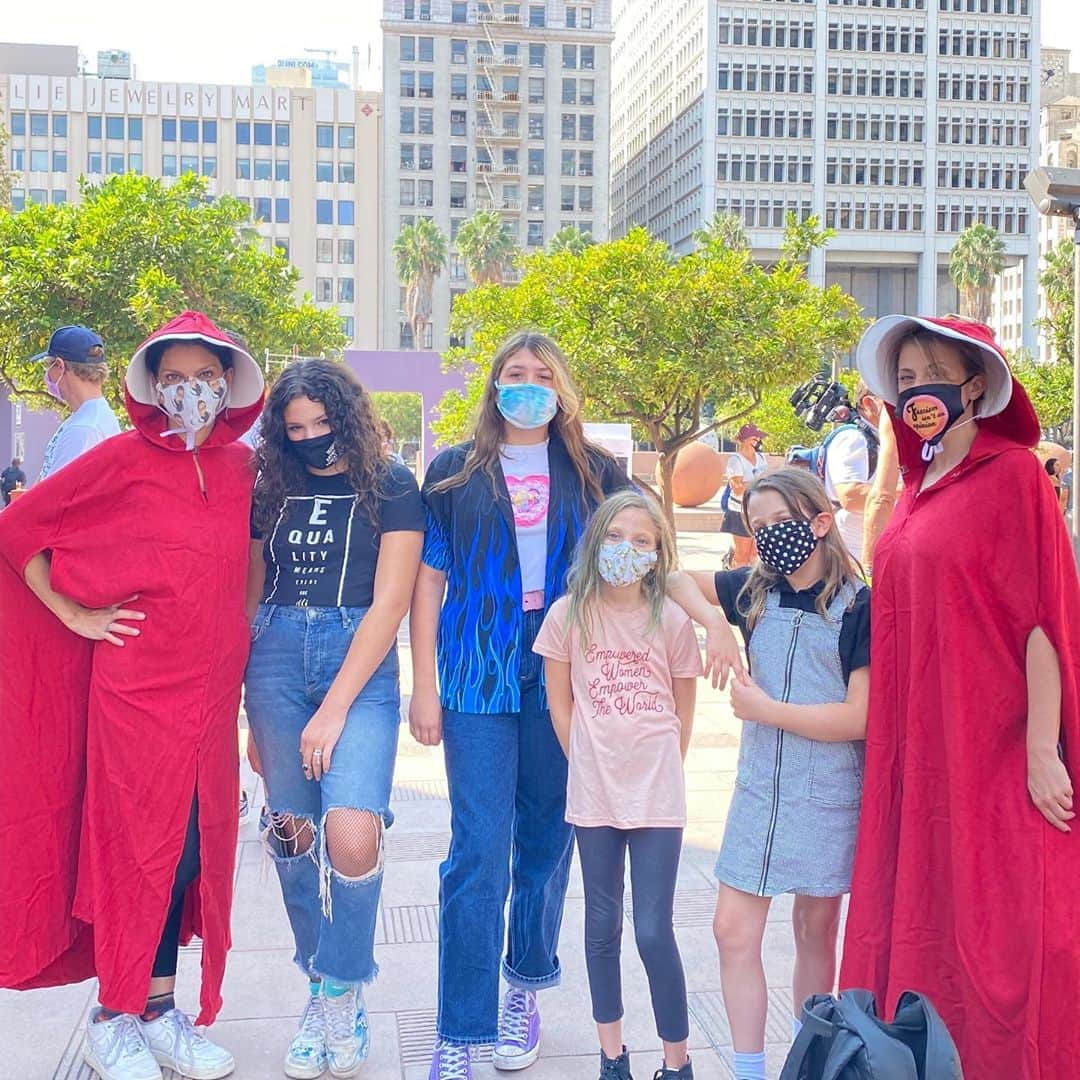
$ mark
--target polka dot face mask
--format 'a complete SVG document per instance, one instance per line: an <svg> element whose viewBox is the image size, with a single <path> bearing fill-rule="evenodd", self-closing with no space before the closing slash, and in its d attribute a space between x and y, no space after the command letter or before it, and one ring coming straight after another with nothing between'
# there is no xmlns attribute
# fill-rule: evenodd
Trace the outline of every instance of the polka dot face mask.
<svg viewBox="0 0 1080 1080"><path fill-rule="evenodd" d="M804 565L819 543L809 520L797 519L770 524L755 530L754 535L759 557L765 566L785 576L793 575Z"/></svg>

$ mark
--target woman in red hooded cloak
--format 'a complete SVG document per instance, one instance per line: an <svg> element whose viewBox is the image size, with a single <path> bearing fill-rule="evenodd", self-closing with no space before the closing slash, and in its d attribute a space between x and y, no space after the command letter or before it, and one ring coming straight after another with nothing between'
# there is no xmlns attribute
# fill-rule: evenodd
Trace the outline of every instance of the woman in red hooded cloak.
<svg viewBox="0 0 1080 1080"><path fill-rule="evenodd" d="M966 1075L975 1080L1054 1080L1077 1075L1080 1047L1076 997L1080 982L1080 835L1074 825L1072 778L1080 776L1080 643L1075 626L1080 595L1073 553L1048 476L1031 450L1040 437L1038 418L987 326L954 317L939 319L891 316L871 326L859 348L858 365L865 382L891 406L904 480L904 494L875 554L870 695L863 804L840 987L869 987L889 1014L905 989L928 994L954 1035Z"/></svg>
<svg viewBox="0 0 1080 1080"><path fill-rule="evenodd" d="M263 379L256 362L201 313L185 311L139 346L126 373L126 404L134 429L106 441L34 488L0 515L0 651L25 662L0 666L0 706L7 748L0 758L0 985L21 990L98 977L100 1006L88 1021L84 1057L105 1080L158 1080L162 1064L186 1076L209 1080L232 1072L232 1056L197 1033L172 1002L178 942L197 934L203 941L200 1024L211 1023L219 1009L229 930L238 810L237 715L250 634L244 608L252 470L250 450L237 442L261 409Z"/></svg>

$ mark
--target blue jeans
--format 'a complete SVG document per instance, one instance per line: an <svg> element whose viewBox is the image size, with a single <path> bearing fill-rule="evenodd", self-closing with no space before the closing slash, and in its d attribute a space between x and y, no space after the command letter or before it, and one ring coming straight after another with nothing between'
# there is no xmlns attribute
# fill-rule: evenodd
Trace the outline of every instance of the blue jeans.
<svg viewBox="0 0 1080 1080"><path fill-rule="evenodd" d="M296 945L295 962L306 975L354 984L375 978L374 939L382 879L382 838L375 870L358 878L345 877L332 866L326 849L326 815L337 809L367 810L379 816L385 829L394 821L389 806L400 721L397 647L392 647L349 709L345 727L333 751L330 768L320 781L305 780L299 751L301 732L320 705L343 663L366 608L304 608L261 604L252 626L252 647L246 675L246 712L261 759L269 812L263 810L262 831L277 870ZM314 842L298 855L273 824L276 816L287 814L314 831Z"/></svg>
<svg viewBox="0 0 1080 1080"><path fill-rule="evenodd" d="M517 714L468 714L444 711L443 737L451 807L452 845L440 871L439 1004L437 1028L440 1038L459 1043L493 1043L497 1037L500 961L502 973L510 985L534 990L557 985L561 976L557 947L573 846L572 828L565 822L566 759L555 735L547 709L540 709L538 695L541 658L530 651L544 612L525 614L522 666L522 709ZM511 893L508 935L503 914L507 894Z"/></svg>

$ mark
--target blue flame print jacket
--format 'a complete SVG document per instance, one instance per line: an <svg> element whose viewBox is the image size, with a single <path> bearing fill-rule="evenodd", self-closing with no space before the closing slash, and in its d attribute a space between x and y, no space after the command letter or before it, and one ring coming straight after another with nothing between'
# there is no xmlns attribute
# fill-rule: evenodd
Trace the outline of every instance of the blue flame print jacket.
<svg viewBox="0 0 1080 1080"><path fill-rule="evenodd" d="M486 714L520 712L521 703L519 678L523 616L521 575L510 495L498 460L494 488L490 474L478 469L465 485L442 492L433 491L436 484L462 470L471 442L447 449L434 459L426 474L422 490L427 516L423 563L447 575L447 591L441 613L437 639L437 661L442 707L456 712ZM547 524L545 603L548 607L565 592L566 576L576 548L596 503L583 489L565 445L553 432L549 440L550 491ZM608 495L629 485L629 480L613 458L590 447L589 454L603 491ZM546 708L546 696L541 682L541 706Z"/></svg>

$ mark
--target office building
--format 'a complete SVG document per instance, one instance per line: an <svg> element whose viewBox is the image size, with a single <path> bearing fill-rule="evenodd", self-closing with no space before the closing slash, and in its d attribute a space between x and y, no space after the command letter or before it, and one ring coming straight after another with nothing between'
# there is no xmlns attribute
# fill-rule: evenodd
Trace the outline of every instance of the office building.
<svg viewBox="0 0 1080 1080"><path fill-rule="evenodd" d="M12 197L16 210L29 202L63 202L78 199L80 176L94 183L116 173L133 172L168 179L190 171L206 177L210 195L232 194L250 204L264 245L281 247L301 273L300 289L311 293L318 305L338 311L352 348L376 348L380 339L379 255L384 245L379 219L379 167L381 116L379 94L342 89L248 87L106 79L63 72L62 58L71 61L74 50L62 50L60 59L37 52L35 58L62 70L56 74L0 73L0 114L10 133L9 166L21 175Z"/></svg>
<svg viewBox="0 0 1080 1080"><path fill-rule="evenodd" d="M778 251L786 215L816 216L838 234L825 251L813 254L809 273L819 283L839 284L859 301L868 317L896 311L950 312L959 303L948 273L948 255L962 230L979 221L997 229L1020 276L1023 310L1036 311L1037 225L1022 180L1038 159L1040 65L1038 0L687 0L661 5L648 0L619 0L614 14L611 235L620 236L635 224L644 225L680 253L693 247L693 234L718 212L735 213L744 223L756 254L767 259ZM1026 319L1023 340L1035 344L1031 319Z"/></svg>
<svg viewBox="0 0 1080 1080"><path fill-rule="evenodd" d="M256 65L251 68L252 83L256 86L268 85L272 86L311 87L329 89L351 89L355 86L353 61L339 61L334 50L305 50L309 55L277 59L272 65Z"/></svg>
<svg viewBox="0 0 1080 1080"><path fill-rule="evenodd" d="M430 340L415 344L442 350L448 343L448 319L453 298L469 287L464 264L454 245L459 226L477 210L498 210L522 251L539 251L563 226L573 226L601 240L607 237L611 20L609 0L383 0L384 133L383 162L384 282L383 347L412 347L412 332L405 319L402 293L391 246L400 229L422 216L432 218L451 243L448 266L435 283Z"/></svg>

